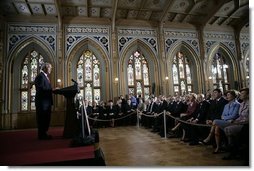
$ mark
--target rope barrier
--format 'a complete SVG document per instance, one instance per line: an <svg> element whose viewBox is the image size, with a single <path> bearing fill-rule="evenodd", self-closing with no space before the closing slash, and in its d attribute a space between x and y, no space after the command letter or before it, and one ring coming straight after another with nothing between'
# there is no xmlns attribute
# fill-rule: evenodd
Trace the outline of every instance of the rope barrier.
<svg viewBox="0 0 254 171"><path fill-rule="evenodd" d="M138 110L136 111L131 111L133 112L129 114L122 117L118 118L107 119L103 119L93 118L89 116L88 115L88 119L96 121L107 122L109 122L113 120L114 119L116 122L116 120L120 120L130 116L130 115L137 114L137 119L139 115L140 116L143 116L141 115L148 117L152 117L154 118L159 116L163 114L164 114L164 112L158 113L160 114L155 113L148 115L150 114L145 114L142 112ZM189 121L182 120L179 118L172 116L170 112L167 111L165 114L166 115L177 121L190 125L196 126L207 127L211 127L212 125L198 123L188 122ZM240 122L236 123L232 122L234 123L230 123L230 125L241 125L248 124L248 122ZM124 114L122 113L121 113L119 114ZM165 118L164 119L165 121Z"/></svg>
<svg viewBox="0 0 254 171"><path fill-rule="evenodd" d="M114 121L118 120L123 119L131 115L135 114L134 110L133 112L120 118L118 118L107 119L103 119L93 118L88 116L88 119L95 120L93 121L98 121L107 122L112 121L112 119L116 120Z"/></svg>
<svg viewBox="0 0 254 171"><path fill-rule="evenodd" d="M200 126L207 127L211 127L212 125L197 123L195 123L182 120L179 118L172 116L170 112L166 112L166 115L169 116L175 120L176 120L183 123L191 125Z"/></svg>
<svg viewBox="0 0 254 171"><path fill-rule="evenodd" d="M197 123L195 123L182 120L179 118L172 116L170 112L166 112L166 115L169 116L174 119L180 122L191 125L199 126L208 127L212 127L212 125ZM248 124L248 122L240 122L236 123L232 122L234 123L230 123L230 125L239 125Z"/></svg>

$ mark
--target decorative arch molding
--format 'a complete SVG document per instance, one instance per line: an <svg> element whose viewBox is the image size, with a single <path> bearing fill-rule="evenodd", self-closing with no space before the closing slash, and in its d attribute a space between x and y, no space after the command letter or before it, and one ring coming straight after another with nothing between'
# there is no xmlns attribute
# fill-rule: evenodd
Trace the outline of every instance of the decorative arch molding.
<svg viewBox="0 0 254 171"><path fill-rule="evenodd" d="M6 82L5 86L7 95L10 99L6 100L7 111L11 113L18 113L20 108L20 95L19 90L20 86L21 76L20 74L22 61L23 61L27 54L30 50L34 49L44 57L45 61L51 63L54 69L54 75L51 75L53 81L56 76L56 68L54 67L56 64L56 60L50 48L46 45L44 41L35 37L30 37L24 41L20 42L8 57L7 63L6 66Z"/></svg>
<svg viewBox="0 0 254 171"><path fill-rule="evenodd" d="M200 55L200 52L198 36L197 32L192 30L180 30L182 31L176 30L170 30L166 29L164 30L165 40L165 47L166 53L172 51L172 47L173 49L176 45L181 43L184 42L190 46L195 52L196 54Z"/></svg>
<svg viewBox="0 0 254 171"><path fill-rule="evenodd" d="M160 72L159 65L159 61L158 59L151 48L142 40L138 39L134 40L136 41L132 41L132 43L127 46L120 57L118 67L120 80L120 91L122 94L128 92L127 89L126 81L124 80L127 80L126 73L127 66L128 60L131 55L134 52L138 50L139 51L143 54L146 59L147 60L150 73L150 84L154 83L156 84L154 85L159 85ZM158 92L159 90L158 86L157 87L155 92Z"/></svg>
<svg viewBox="0 0 254 171"><path fill-rule="evenodd" d="M97 58L100 62L101 64L101 68L100 69L103 76L101 75L102 81L101 79L101 84L106 86L102 86L102 96L100 96L106 98L101 100L107 100L112 98L112 88L110 85L112 79L111 76L111 69L110 69L112 65L108 55L98 43L93 40L89 38L85 38L77 44L73 48L69 55L65 61L65 66L66 70L65 81L66 85L71 85L71 79L77 80L76 79L76 74L77 76L76 70L76 66L79 59L79 58L85 50L90 50Z"/></svg>
<svg viewBox="0 0 254 171"><path fill-rule="evenodd" d="M22 42L26 41L32 37L36 38L36 39L40 40L50 49L51 53L56 54L56 25L47 25L35 24L27 25L21 24L23 25L17 24L9 24L8 27L8 35L7 54L10 55L12 54L13 50L17 48Z"/></svg>
<svg viewBox="0 0 254 171"><path fill-rule="evenodd" d="M131 44L137 40L141 41L145 44L152 50L156 57L157 56L158 56L157 30L156 29L144 28L123 28L119 27L118 30L118 50L119 56L123 56L122 55L126 50L129 46Z"/></svg>
<svg viewBox="0 0 254 171"><path fill-rule="evenodd" d="M202 64L200 59L198 56L198 55L195 50L188 42L184 41L177 41L171 46L170 51L167 52L166 56L167 66L168 70L165 72L169 73L169 82L172 82L173 84L172 70L171 70L173 66L173 58L179 50L189 57L188 59L191 61L191 68L193 77L192 77L195 82L197 81L197 86L193 89L195 93L200 92L204 92L205 89L204 84L201 84L203 82L204 74L200 71L204 70L202 68ZM173 88L172 86L170 93L172 94L173 92ZM202 87L200 87L200 85L204 86ZM191 56L188 56L189 55Z"/></svg>
<svg viewBox="0 0 254 171"><path fill-rule="evenodd" d="M242 56L241 57L242 59L245 58L246 55L249 54L250 49L250 45L249 34L245 33L240 33L240 37L241 51Z"/></svg>
<svg viewBox="0 0 254 171"><path fill-rule="evenodd" d="M213 48L215 46L219 43L223 44L223 45L228 48L230 52L234 57L236 56L236 52L235 37L233 33L223 33L209 32L205 32L204 35L206 49L205 52L207 56L212 52L210 52Z"/></svg>
<svg viewBox="0 0 254 171"><path fill-rule="evenodd" d="M225 58L225 59L228 63L230 67L229 72L230 74L231 72L230 83L231 86L235 84L236 80L238 83L239 79L239 74L237 68L237 60L230 49L229 50L228 46L222 43L215 43L211 48L209 52L208 57L207 63L204 63L204 68L206 68L206 72L207 72L206 76L208 77L212 75L212 66L213 58L218 51L220 51ZM208 79L207 77L206 79Z"/></svg>
<svg viewBox="0 0 254 171"><path fill-rule="evenodd" d="M78 25L66 25L65 28L66 35L65 36L65 50L66 58L67 58L76 46L78 44L83 41L83 40L88 38L96 42L104 52L105 53L109 56L110 56L110 37L109 39L110 30L109 26L96 26Z"/></svg>

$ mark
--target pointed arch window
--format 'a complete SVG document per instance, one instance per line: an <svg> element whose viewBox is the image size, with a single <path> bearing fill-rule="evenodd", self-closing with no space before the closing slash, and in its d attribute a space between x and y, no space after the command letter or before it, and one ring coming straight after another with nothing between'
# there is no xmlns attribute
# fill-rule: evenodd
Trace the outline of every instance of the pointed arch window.
<svg viewBox="0 0 254 171"><path fill-rule="evenodd" d="M150 94L150 86L149 73L149 69L147 61L143 55L137 51L135 51L130 57L128 61L127 72L128 93L131 94L138 95L142 95L140 96L145 98L143 99L148 99Z"/></svg>
<svg viewBox="0 0 254 171"><path fill-rule="evenodd" d="M178 53L174 56L173 61L172 71L173 75L174 93L176 94L183 95L187 93L193 92L193 87L191 71L190 66L189 59L185 56L184 56L182 52L176 52Z"/></svg>
<svg viewBox="0 0 254 171"><path fill-rule="evenodd" d="M245 68L246 66L246 87L249 87L249 57L246 57Z"/></svg>
<svg viewBox="0 0 254 171"><path fill-rule="evenodd" d="M97 102L101 100L101 74L100 63L96 56L90 51L88 50L86 50L79 59L78 61L76 71L77 69L77 81L80 88L80 92L82 97L83 97L87 100L93 102L91 101L95 101Z"/></svg>
<svg viewBox="0 0 254 171"><path fill-rule="evenodd" d="M41 66L44 61L44 57L35 50L31 50L33 51L28 52L23 62L22 61L21 72L21 88L20 86L21 94L21 102L20 100L21 107L21 111L32 111L36 109L35 106L35 96L36 92L35 85L31 83L33 83L35 79L35 78L40 71Z"/></svg>
<svg viewBox="0 0 254 171"><path fill-rule="evenodd" d="M216 53L213 59L212 66L212 76L213 88L219 88L224 91L230 89L230 86L228 78L228 66L229 66L226 62L225 58L220 54L222 53Z"/></svg>

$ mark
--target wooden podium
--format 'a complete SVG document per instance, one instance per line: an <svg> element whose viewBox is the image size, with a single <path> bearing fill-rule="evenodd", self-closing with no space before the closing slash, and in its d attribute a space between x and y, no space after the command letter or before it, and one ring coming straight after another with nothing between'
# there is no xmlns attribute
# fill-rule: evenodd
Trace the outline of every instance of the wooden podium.
<svg viewBox="0 0 254 171"><path fill-rule="evenodd" d="M66 138L73 138L74 136L79 134L80 130L76 112L74 99L75 95L79 92L79 88L76 82L74 85L60 89L57 89L52 92L55 94L59 94L64 96L66 100L66 115L64 127L63 137Z"/></svg>

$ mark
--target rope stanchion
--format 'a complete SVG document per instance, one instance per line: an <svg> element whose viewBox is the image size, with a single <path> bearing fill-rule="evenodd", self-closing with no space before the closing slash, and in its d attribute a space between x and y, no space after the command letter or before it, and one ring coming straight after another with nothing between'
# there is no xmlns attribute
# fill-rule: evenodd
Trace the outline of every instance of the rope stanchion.
<svg viewBox="0 0 254 171"><path fill-rule="evenodd" d="M166 139L167 138L166 125L166 111L164 110L163 112L164 116L163 114L164 118L164 138Z"/></svg>
<svg viewBox="0 0 254 171"><path fill-rule="evenodd" d="M137 127L139 128L140 125L139 120L139 113L138 109L136 110L137 116Z"/></svg>
<svg viewBox="0 0 254 171"><path fill-rule="evenodd" d="M170 116L172 119L173 117L173 119L186 124L198 126L209 127L211 127L213 125L203 124L190 122L179 119L181 118L177 118L173 116L172 116L170 112L166 112L168 113L166 115Z"/></svg>

